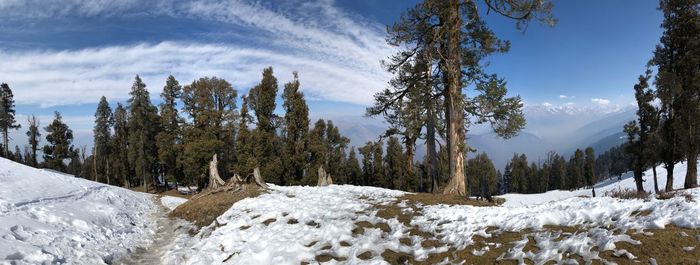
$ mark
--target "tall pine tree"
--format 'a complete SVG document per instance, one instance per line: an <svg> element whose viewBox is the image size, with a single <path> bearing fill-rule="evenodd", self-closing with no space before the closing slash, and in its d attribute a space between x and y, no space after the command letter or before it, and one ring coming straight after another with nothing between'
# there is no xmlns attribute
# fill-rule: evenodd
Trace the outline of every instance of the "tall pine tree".
<svg viewBox="0 0 700 265"><path fill-rule="evenodd" d="M63 172L68 172L63 160L75 157L75 153L76 153L72 144L73 138L73 132L63 121L60 113L56 111L54 114L54 120L45 128L47 145L46 144L43 148L44 157L43 155L44 162L46 167Z"/></svg>
<svg viewBox="0 0 700 265"><path fill-rule="evenodd" d="M285 169L283 172L284 176L288 183L294 183L298 184L302 182L305 170L307 170L308 150L309 141L308 137L309 129L309 110L304 98L304 94L299 90L300 84L297 73L295 72L293 81L285 84L282 96L285 113L284 119L285 123L284 134L284 150L283 162Z"/></svg>
<svg viewBox="0 0 700 265"><path fill-rule="evenodd" d="M28 123L29 127L26 133L31 151L31 157L25 157L28 164L34 167L38 167L38 162L37 155L38 147L40 140L41 134L39 130L40 125L38 120L35 115L31 115L33 116L28 117Z"/></svg>
<svg viewBox="0 0 700 265"><path fill-rule="evenodd" d="M128 103L128 112L129 110L128 123L129 132L128 141L128 158L129 164L133 170L134 177L141 180L145 190L148 191L149 185L153 183L157 172L157 159L156 136L160 128L160 123L156 107L151 104L149 92L146 89L146 85L137 74L132 86Z"/></svg>
<svg viewBox="0 0 700 265"><path fill-rule="evenodd" d="M177 103L182 94L182 88L178 81L171 75L167 78L166 83L160 96L163 102L159 105L160 117L160 122L162 130L156 137L158 152L158 159L164 165L166 176L174 179L179 182L183 182L183 172L178 160L182 152L182 133L181 126L184 122L182 118L179 114Z"/></svg>
<svg viewBox="0 0 700 265"><path fill-rule="evenodd" d="M2 83L0 86L0 131L3 136L3 153L6 158L9 154L9 130L17 129L21 127L15 120L15 103L13 94L8 84Z"/></svg>
<svg viewBox="0 0 700 265"><path fill-rule="evenodd" d="M112 152L111 145L111 129L114 123L113 113L106 99L106 97L102 96L98 104L95 114L95 125L93 130L94 140L93 145L93 172L95 181L103 181L109 184L110 182L110 169L108 156Z"/></svg>

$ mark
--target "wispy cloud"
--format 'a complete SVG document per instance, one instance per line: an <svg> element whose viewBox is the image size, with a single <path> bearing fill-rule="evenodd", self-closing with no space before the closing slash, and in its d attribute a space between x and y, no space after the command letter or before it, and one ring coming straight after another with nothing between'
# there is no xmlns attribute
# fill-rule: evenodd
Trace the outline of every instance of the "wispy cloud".
<svg viewBox="0 0 700 265"><path fill-rule="evenodd" d="M592 97L591 102L595 103L599 105L606 106L610 105L610 101L609 99L597 98L593 98Z"/></svg>
<svg viewBox="0 0 700 265"><path fill-rule="evenodd" d="M173 41L69 50L36 50L0 51L0 70L4 82L8 82L15 89L17 102L47 106L95 102L102 95L118 100L126 98L134 74L141 74L155 96L159 92L167 75L173 73L183 84L203 75L216 75L227 79L240 89L247 89L258 81L263 67L273 66L280 81L289 80L294 69L299 71L303 90L310 98L364 104L371 102L372 94L385 86L389 76L380 66L380 60L394 52L385 42L382 26L337 8L332 1L304 2L287 2L274 7L258 2L236 1L203 1L191 2L168 0L144 1L130 0L45 1L33 0L0 0L0 12L8 15L13 19L38 19L66 16L102 16L161 15L215 21L255 31L256 43L212 43Z"/></svg>
<svg viewBox="0 0 700 265"><path fill-rule="evenodd" d="M564 94L558 96L560 97L558 98L563 99L574 99L575 97L576 96L562 95Z"/></svg>

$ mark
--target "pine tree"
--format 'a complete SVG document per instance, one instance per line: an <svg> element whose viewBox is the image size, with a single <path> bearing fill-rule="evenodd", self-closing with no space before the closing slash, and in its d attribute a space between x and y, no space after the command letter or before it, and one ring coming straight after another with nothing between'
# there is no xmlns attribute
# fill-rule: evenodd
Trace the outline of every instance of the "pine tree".
<svg viewBox="0 0 700 265"><path fill-rule="evenodd" d="M655 119L657 118L656 109L653 105L654 97L654 93L649 87L648 82L651 77L651 70L647 69L644 75L639 75L639 82L634 86L636 102L638 106L637 115L638 117L636 122L634 121L625 125L625 131L628 135L628 147L627 151L633 158L633 162L632 167L638 192L644 192L643 183L643 172L648 166L652 164L651 160L656 156L651 154L655 151L651 150L652 146Z"/></svg>
<svg viewBox="0 0 700 265"><path fill-rule="evenodd" d="M346 170L345 174L347 177L347 183L354 185L364 185L362 178L363 173L358 159L354 147L352 147L349 152L348 158L346 161L345 171Z"/></svg>
<svg viewBox="0 0 700 265"><path fill-rule="evenodd" d="M242 104L238 129L238 133L236 136L236 154L237 160L231 171L242 175L243 176L247 176L253 172L254 168L257 164L257 160L252 154L252 144L250 140L251 137L248 125L251 118L248 109L248 101L247 96L243 95L242 98Z"/></svg>
<svg viewBox="0 0 700 265"><path fill-rule="evenodd" d="M498 183L498 174L491 160L485 153L475 155L475 157L467 161L467 167L466 171L469 177L469 183L470 193L473 194L479 198L484 198L491 201L491 196L497 193Z"/></svg>
<svg viewBox="0 0 700 265"><path fill-rule="evenodd" d="M15 162L22 163L24 163L23 156L22 158L22 153L18 145L16 145L15 148L14 157L13 157Z"/></svg>
<svg viewBox="0 0 700 265"><path fill-rule="evenodd" d="M15 121L15 103L13 94L8 84L2 83L0 86L0 131L3 136L3 146L4 148L3 153L6 158L9 153L9 130L18 129L22 126Z"/></svg>
<svg viewBox="0 0 700 265"><path fill-rule="evenodd" d="M595 198L595 190L594 186L597 181L597 178L595 164L595 155L593 147L587 147L585 150L584 174L584 178L586 181L586 186L593 188L593 195Z"/></svg>
<svg viewBox="0 0 700 265"><path fill-rule="evenodd" d="M110 182L110 169L108 156L112 152L110 144L112 136L111 135L111 129L114 123L114 119L112 111L105 97L103 95L98 104L95 114L95 125L93 131L94 138L93 155L93 171L95 181L105 181L108 185Z"/></svg>
<svg viewBox="0 0 700 265"><path fill-rule="evenodd" d="M328 120L326 124L325 140L327 152L327 157L326 166L328 174L329 174L336 179L338 179L338 183L343 183L345 182L343 174L344 172L343 167L345 156L345 150L349 143L349 139L341 135L338 127L334 125L332 121Z"/></svg>
<svg viewBox="0 0 700 265"><path fill-rule="evenodd" d="M584 168L585 160L583 150L577 149L571 157L568 163L567 171L568 177L567 182L569 190L577 189L583 186L585 182L584 177Z"/></svg>
<svg viewBox="0 0 700 265"><path fill-rule="evenodd" d="M685 189L697 186L697 163L699 134L697 129L700 125L700 92L697 88L697 81L700 76L700 70L697 66L700 62L700 47L697 43L697 37L700 33L700 24L696 22L700 17L700 9L698 0L662 0L659 8L664 14L664 19L661 26L664 30L659 43L656 48L652 62L659 69L655 80L664 115L662 128L664 128L662 149L664 160L669 177L672 177L673 166L669 167L676 158L676 152L684 152L688 162L684 185ZM667 181L666 190L672 190L672 178ZM678 150L681 145L684 150Z"/></svg>
<svg viewBox="0 0 700 265"><path fill-rule="evenodd" d="M310 156L309 161L309 169L306 174L302 184L311 185L317 182L318 176L317 169L322 166L327 170L327 163L329 154L329 150L326 135L327 129L326 123L323 119L319 119L314 125L314 127L309 134L309 152Z"/></svg>
<svg viewBox="0 0 700 265"><path fill-rule="evenodd" d="M276 107L276 98L278 90L278 85L276 77L274 76L272 67L268 67L263 70L261 82L249 91L248 102L250 109L255 113L256 121L256 127L252 133L252 142L256 144L251 148L253 156L255 156L257 161L256 167L260 167L262 176L276 177L276 182L280 183L281 167L278 154L276 151L277 145L275 144L277 140L275 129L277 116L273 114Z"/></svg>
<svg viewBox="0 0 700 265"><path fill-rule="evenodd" d="M445 116L447 128L447 140L450 182L444 192L464 195L466 191L464 171L465 134L465 122L473 119L465 119L465 111L480 122L490 122L498 134L505 137L512 136L525 125L520 109L522 105L519 98L504 98L501 94L505 83L496 77L484 74L482 67L484 59L493 53L507 51L508 43L497 39L495 35L481 19L476 2L454 0L448 1L426 0L402 15L401 20L389 28L389 44L405 49L389 59L395 64L400 65L421 54L427 54L430 61L436 61L442 80L436 78L444 89L440 94L444 97ZM518 21L519 27L535 17L552 24L553 20L548 14L552 6L548 1L533 2L509 1L485 1L489 10ZM484 83L480 92L485 93L481 100L465 98L462 92L463 84Z"/></svg>
<svg viewBox="0 0 700 265"><path fill-rule="evenodd" d="M137 74L135 80L132 86L128 103L128 108L129 112L128 121L129 134L128 141L128 160L136 179L141 179L146 191L148 191L150 185L154 180L156 173L157 151L155 138L160 129L160 123L156 107L151 104L149 92L146 89L146 85Z"/></svg>
<svg viewBox="0 0 700 265"><path fill-rule="evenodd" d="M40 125L38 120L35 115L30 116L32 117L28 117L28 123L29 127L26 133L31 151L31 157L24 157L28 161L27 164L34 167L38 167L37 151L40 140L41 134L39 130Z"/></svg>
<svg viewBox="0 0 700 265"><path fill-rule="evenodd" d="M129 141L128 114L126 108L119 102L114 112L114 135L111 142L113 152L109 154L112 167L112 173L121 183L125 187L130 188L132 184L136 183L137 179L133 179L133 170L129 163Z"/></svg>
<svg viewBox="0 0 700 265"><path fill-rule="evenodd" d="M235 143L234 129L235 119L235 100L238 92L224 79L204 77L184 87L182 96L185 110L189 115L192 121L185 131L184 136L184 148L181 160L186 175L199 177L198 184L203 187L207 185L208 178L207 169L213 155L218 153L220 172L230 167L233 157L231 150Z"/></svg>
<svg viewBox="0 0 700 265"><path fill-rule="evenodd" d="M373 142L366 142L365 145L360 148L359 147L359 151L362 156L362 181L361 185L366 186L379 186L374 175L374 169L373 150L375 146Z"/></svg>
<svg viewBox="0 0 700 265"><path fill-rule="evenodd" d="M387 180L386 183L390 189L409 190L410 187L408 182L406 169L405 166L405 159L401 145L397 137L389 137L387 144L386 157L385 155L384 163L386 167L386 176Z"/></svg>
<svg viewBox="0 0 700 265"><path fill-rule="evenodd" d="M49 168L63 172L67 171L66 165L62 162L66 159L74 157L75 151L72 144L73 138L73 131L62 121L62 117L60 113L56 111L54 114L54 120L46 127L45 127L47 144L43 148L43 158L47 168Z"/></svg>
<svg viewBox="0 0 700 265"><path fill-rule="evenodd" d="M372 162L373 170L372 168L373 177L372 175L374 186L387 188L391 188L393 186L390 182L385 171L385 167L383 157L383 151L384 145L382 139L373 144L372 153L371 153L373 164Z"/></svg>
<svg viewBox="0 0 700 265"><path fill-rule="evenodd" d="M182 133L181 126L184 122L178 111L177 102L180 98L182 94L182 88L178 81L171 74L167 79L163 91L160 96L163 101L159 106L160 118L160 123L163 130L156 136L156 141L158 149L158 158L165 168L165 176L173 178L178 182L183 182L183 171L181 166L178 162L178 158L182 153Z"/></svg>
<svg viewBox="0 0 700 265"><path fill-rule="evenodd" d="M285 112L284 121L285 119L284 138L284 150L283 163L285 168L283 178L292 183L298 184L302 182L309 154L309 110L304 98L304 94L299 90L300 84L297 73L294 71L294 80L285 84L282 96Z"/></svg>

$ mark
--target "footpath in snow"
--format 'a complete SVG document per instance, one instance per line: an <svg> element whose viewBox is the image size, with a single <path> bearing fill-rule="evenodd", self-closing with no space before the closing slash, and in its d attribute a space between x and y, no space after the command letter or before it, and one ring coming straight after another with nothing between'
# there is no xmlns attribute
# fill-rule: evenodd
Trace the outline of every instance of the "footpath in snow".
<svg viewBox="0 0 700 265"><path fill-rule="evenodd" d="M147 236L155 229L151 216L157 208L152 200L152 196L117 187L101 184L54 171L33 168L0 158L0 244L0 264L109 264L140 246L147 245L151 241Z"/></svg>

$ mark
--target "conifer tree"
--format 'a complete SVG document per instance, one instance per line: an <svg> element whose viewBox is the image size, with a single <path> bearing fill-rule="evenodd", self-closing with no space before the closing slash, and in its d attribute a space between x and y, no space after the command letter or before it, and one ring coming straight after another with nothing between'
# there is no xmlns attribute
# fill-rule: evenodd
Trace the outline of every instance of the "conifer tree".
<svg viewBox="0 0 700 265"><path fill-rule="evenodd" d="M587 147L585 150L584 174L586 182L586 186L593 188L593 195L595 198L595 189L594 187L597 181L597 178L595 164L595 155L593 147Z"/></svg>
<svg viewBox="0 0 700 265"><path fill-rule="evenodd" d="M40 125L38 120L35 115L31 115L33 116L28 117L28 123L29 127L26 133L28 137L28 142L31 149L31 157L25 157L26 161L27 159L27 164L34 167L38 167L37 151L40 140L41 134L39 130Z"/></svg>
<svg viewBox="0 0 700 265"><path fill-rule="evenodd" d="M0 86L0 131L3 136L3 153L6 158L9 153L9 130L19 129L22 126L16 122L15 117L15 103L13 94L8 84L2 83Z"/></svg>
<svg viewBox="0 0 700 265"><path fill-rule="evenodd" d="M700 24L696 22L700 17L700 8L697 0L662 0L659 9L664 13L664 19L661 25L664 31L654 53L654 58L652 62L658 69L656 80L658 95L661 102L663 115L662 121L664 133L662 134L664 163L668 172L667 176L672 177L673 167L669 165L676 161L676 152L684 152L688 164L684 184L684 188L697 187L697 161L699 140L700 134L697 129L700 125L700 91L697 87L697 81L700 76L700 70L697 66L700 62L700 47L697 43L697 37L700 33ZM667 181L666 190L672 190L672 178ZM679 150L682 145L683 150Z"/></svg>
<svg viewBox="0 0 700 265"><path fill-rule="evenodd" d="M372 153L371 152L373 164L372 162L373 169L372 169L374 186L381 187L390 188L393 186L390 182L385 171L385 167L383 157L383 151L384 145L382 139L373 144Z"/></svg>
<svg viewBox="0 0 700 265"><path fill-rule="evenodd" d="M254 168L257 164L257 160L252 155L252 143L250 141L250 130L248 127L249 122L251 119L248 109L248 98L244 95L242 98L242 105L240 115L238 130L236 137L236 156L237 160L231 171L242 175L243 176L247 176L253 172Z"/></svg>
<svg viewBox="0 0 700 265"><path fill-rule="evenodd" d="M467 171L469 178L469 183L470 193L480 198L484 198L491 201L491 196L497 193L498 174L491 160L485 153L475 155L475 157L467 161Z"/></svg>
<svg viewBox="0 0 700 265"><path fill-rule="evenodd" d="M66 159L74 157L75 151L72 144L73 138L73 131L62 121L62 117L60 113L56 111L54 114L54 120L45 128L47 145L43 146L43 152L44 154L43 158L47 168L49 168L63 172L67 171L66 165L62 162Z"/></svg>
<svg viewBox="0 0 700 265"><path fill-rule="evenodd" d="M307 164L309 148L309 141L308 137L309 131L309 110L304 98L304 94L299 90L300 84L297 73L294 71L294 80L286 84L282 96L285 112L284 121L285 119L284 138L284 151L283 162L285 169L283 172L285 179L290 182L298 184L302 182Z"/></svg>
<svg viewBox="0 0 700 265"><path fill-rule="evenodd" d="M276 77L274 76L272 67L268 67L263 70L261 82L249 91L248 102L250 109L255 113L256 121L256 127L252 133L252 143L256 143L251 148L253 156L256 158L257 162L256 166L260 167L262 176L273 176L277 177L281 176L281 167L277 151L276 138L276 126L275 122L277 118L274 112L276 105L276 98L278 90L278 85ZM280 179L276 179L279 185Z"/></svg>
<svg viewBox="0 0 700 265"><path fill-rule="evenodd" d="M525 125L521 110L522 104L519 98L505 98L505 82L492 75L488 75L483 72L483 59L496 52L506 52L509 44L498 39L482 20L475 1L464 1L454 0L448 1L426 0L402 15L401 20L389 28L389 44L404 49L389 59L395 64L400 65L421 54L430 55L429 61L436 61L441 78L436 78L441 84L443 90L440 94L444 97L444 110L446 122L449 174L450 181L443 192L464 195L466 191L464 171L464 161L466 126L472 116L479 122L490 122L498 134L505 137L511 137ZM546 1L500 1L485 1L488 10L516 20L519 27L535 17L552 24L553 20L548 14L552 4ZM466 84L481 83L482 89L477 89L484 94L481 99L468 99L461 93ZM465 120L465 113L470 116Z"/></svg>
<svg viewBox="0 0 700 265"><path fill-rule="evenodd" d="M653 105L654 95L653 91L649 88L648 82L651 77L651 70L647 69L644 75L639 75L639 81L634 87L636 100L638 105L637 116L637 121L633 121L625 125L624 131L628 134L628 145L627 152L633 157L632 167L638 192L643 192L643 172L656 156L651 154L655 151L651 151L654 131L653 127L657 116L655 107Z"/></svg>
<svg viewBox="0 0 700 265"><path fill-rule="evenodd" d="M390 189L408 190L410 188L410 184L407 178L407 174L405 166L405 159L401 145L397 137L388 137L386 155L383 163L386 165L386 176L387 180L386 183Z"/></svg>
<svg viewBox="0 0 700 265"><path fill-rule="evenodd" d="M233 127L235 122L235 99L238 93L226 80L213 77L203 77L184 87L182 96L185 110L191 118L192 122L185 131L185 143L181 161L186 174L193 177L199 177L198 182L201 187L206 186L208 179L207 168L214 154L219 154L219 172L230 167L229 163L233 160L232 153L228 153L235 144Z"/></svg>
<svg viewBox="0 0 700 265"><path fill-rule="evenodd" d="M132 86L128 103L128 108L129 112L128 121L129 134L128 139L128 160L136 179L141 179L146 191L149 189L149 185L154 179L156 173L157 151L155 138L160 129L160 125L157 108L151 104L149 92L146 89L146 85L137 74Z"/></svg>
<svg viewBox="0 0 700 265"><path fill-rule="evenodd" d="M346 160L346 164L345 168L346 172L345 174L347 177L347 183L354 185L363 185L362 176L363 173L358 160L355 149L356 148L352 147L349 152L348 159Z"/></svg>
<svg viewBox="0 0 700 265"><path fill-rule="evenodd" d="M333 177L339 180L339 183L344 183L343 168L343 162L345 158L345 150L349 143L349 139L341 135L338 127L334 125L332 121L328 120L326 124L325 140L327 152L327 159L326 164L327 172Z"/></svg>
<svg viewBox="0 0 700 265"><path fill-rule="evenodd" d="M20 163L24 163L24 162L23 158L22 153L18 145L16 145L15 148L14 157L14 161Z"/></svg>
<svg viewBox="0 0 700 265"><path fill-rule="evenodd" d="M112 136L111 135L111 131L114 121L113 114L108 102L107 102L106 97L102 96L98 104L95 114L95 125L93 131L94 138L93 155L93 176L95 181L105 181L108 185L110 182L110 169L108 155L112 152L110 144Z"/></svg>
<svg viewBox="0 0 700 265"><path fill-rule="evenodd" d="M376 182L374 180L374 176L373 155L374 143L370 142L367 143L358 150L362 156L362 180L360 185L367 185L376 186Z"/></svg>
<svg viewBox="0 0 700 265"><path fill-rule="evenodd" d="M114 135L111 144L113 151L110 155L110 157L112 168L112 172L115 177L125 187L130 188L132 184L136 183L138 181L133 178L133 170L130 166L128 152L129 154L129 141L128 114L126 108L120 103L118 103L114 111Z"/></svg>
<svg viewBox="0 0 700 265"><path fill-rule="evenodd" d="M166 176L174 178L177 182L182 182L183 173L182 168L178 162L178 159L182 152L182 133L181 126L184 122L182 118L179 114L177 103L182 94L182 88L178 81L171 74L167 79L163 91L160 96L163 101L159 106L160 116L160 123L163 130L156 136L158 151L158 159L164 165Z"/></svg>
<svg viewBox="0 0 700 265"><path fill-rule="evenodd" d="M568 175L567 183L568 185L568 189L571 190L577 189L583 186L585 182L584 177L584 168L585 160L583 150L577 149L571 157L568 163L567 173Z"/></svg>

